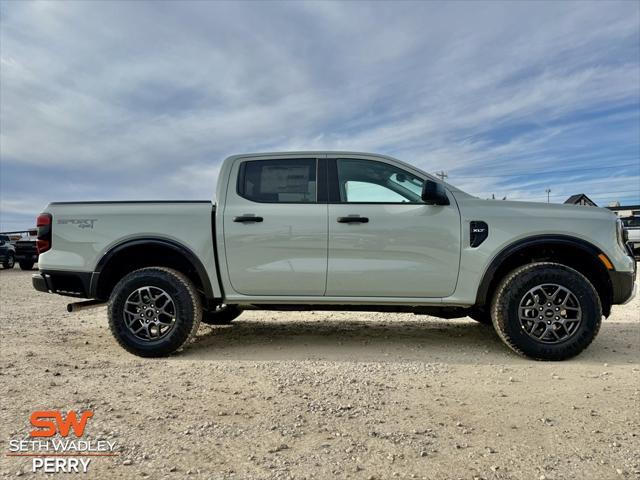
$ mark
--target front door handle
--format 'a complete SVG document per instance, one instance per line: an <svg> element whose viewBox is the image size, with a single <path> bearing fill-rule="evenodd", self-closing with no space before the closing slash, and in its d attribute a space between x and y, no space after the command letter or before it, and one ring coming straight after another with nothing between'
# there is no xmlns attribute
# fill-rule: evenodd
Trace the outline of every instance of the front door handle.
<svg viewBox="0 0 640 480"><path fill-rule="evenodd" d="M368 223L370 218L358 216L353 215L355 216L338 217L337 220L338 223Z"/></svg>
<svg viewBox="0 0 640 480"><path fill-rule="evenodd" d="M244 215L240 216L234 217L233 221L236 222L244 223L249 222L263 222L263 217L251 215Z"/></svg>

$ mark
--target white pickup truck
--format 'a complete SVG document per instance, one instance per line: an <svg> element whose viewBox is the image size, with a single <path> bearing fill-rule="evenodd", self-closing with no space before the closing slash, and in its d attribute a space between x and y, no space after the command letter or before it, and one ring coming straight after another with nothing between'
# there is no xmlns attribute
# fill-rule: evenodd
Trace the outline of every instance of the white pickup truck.
<svg viewBox="0 0 640 480"><path fill-rule="evenodd" d="M591 343L614 304L628 302L634 291L636 265L625 242L623 227L614 214L601 208L534 203L481 200L389 156L347 152L295 152L239 155L226 158L219 173L215 204L205 201L66 202L49 204L38 220L39 273L33 276L33 286L40 291L93 299L69 305L70 310L108 302L109 325L115 338L128 352L147 357L170 355L193 337L201 321L212 324L229 323L245 309L284 310L344 310L408 312L448 318L469 317L492 326L512 350L535 359L562 360L578 354Z"/></svg>

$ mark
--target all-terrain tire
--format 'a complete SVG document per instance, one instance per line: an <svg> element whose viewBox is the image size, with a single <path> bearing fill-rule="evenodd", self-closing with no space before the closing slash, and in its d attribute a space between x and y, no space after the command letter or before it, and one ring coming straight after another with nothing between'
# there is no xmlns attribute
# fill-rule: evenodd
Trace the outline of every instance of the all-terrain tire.
<svg viewBox="0 0 640 480"><path fill-rule="evenodd" d="M203 312L202 323L209 325L227 325L229 324L242 313L242 309L236 305L230 305L224 304L215 310L207 310Z"/></svg>
<svg viewBox="0 0 640 480"><path fill-rule="evenodd" d="M19 263L21 270L32 270L34 265L34 262L30 261L20 261Z"/></svg>
<svg viewBox="0 0 640 480"><path fill-rule="evenodd" d="M195 336L202 317L202 307L200 298L194 285L185 275L172 269L161 267L148 267L130 273L121 279L115 287L111 295L108 308L109 326L114 337L123 348L131 353L143 357L160 357L169 355L188 343ZM131 313L125 313L125 307L131 309L131 304L127 304L127 300L131 299L131 295L145 287L149 287L156 292L160 290L166 293L174 305L174 319L171 327L165 335L158 339L142 339L133 332L133 328L128 327L126 318L131 318Z"/></svg>
<svg viewBox="0 0 640 480"><path fill-rule="evenodd" d="M506 276L499 285L493 298L491 309L494 328L504 343L517 353L538 360L564 360L576 356L589 346L596 336L601 326L602 309L598 293L588 279L577 271L564 265L550 262L540 262L519 267ZM549 336L553 337L553 344L532 338L520 320L521 304L531 290L542 285L554 285L559 286L571 292L579 307L581 320L565 340L556 340L552 327L548 327ZM555 309L555 304L548 303L538 307L541 315L534 318L531 322L542 322L541 328L548 328L543 325L553 321L556 317L550 315L548 319L545 314ZM560 330L561 334L569 330Z"/></svg>

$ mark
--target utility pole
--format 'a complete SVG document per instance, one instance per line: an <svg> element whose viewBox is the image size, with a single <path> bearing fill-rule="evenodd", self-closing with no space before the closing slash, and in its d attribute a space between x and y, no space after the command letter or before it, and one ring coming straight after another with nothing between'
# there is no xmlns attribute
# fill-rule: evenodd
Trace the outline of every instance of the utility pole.
<svg viewBox="0 0 640 480"><path fill-rule="evenodd" d="M435 173L435 175L439 177L443 182L445 178L448 178L448 174L443 170L440 171Z"/></svg>
<svg viewBox="0 0 640 480"><path fill-rule="evenodd" d="M550 188L546 188L545 191L547 194L547 203L550 203L550 194L551 190Z"/></svg>

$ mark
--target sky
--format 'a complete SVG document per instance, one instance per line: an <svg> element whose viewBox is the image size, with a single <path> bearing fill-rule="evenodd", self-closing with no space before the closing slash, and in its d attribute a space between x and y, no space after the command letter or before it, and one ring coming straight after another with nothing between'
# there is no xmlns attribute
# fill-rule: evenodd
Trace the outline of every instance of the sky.
<svg viewBox="0 0 640 480"><path fill-rule="evenodd" d="M546 202L549 187L551 202L561 202L574 193L585 193L603 207L612 201L640 204L640 2L344 2L125 2L93 1L37 2L1 1L0 6L0 231L27 228L51 200L213 199L217 173L224 158L235 153L292 150L352 150L389 154L431 172L445 170L450 183L475 196Z"/></svg>

